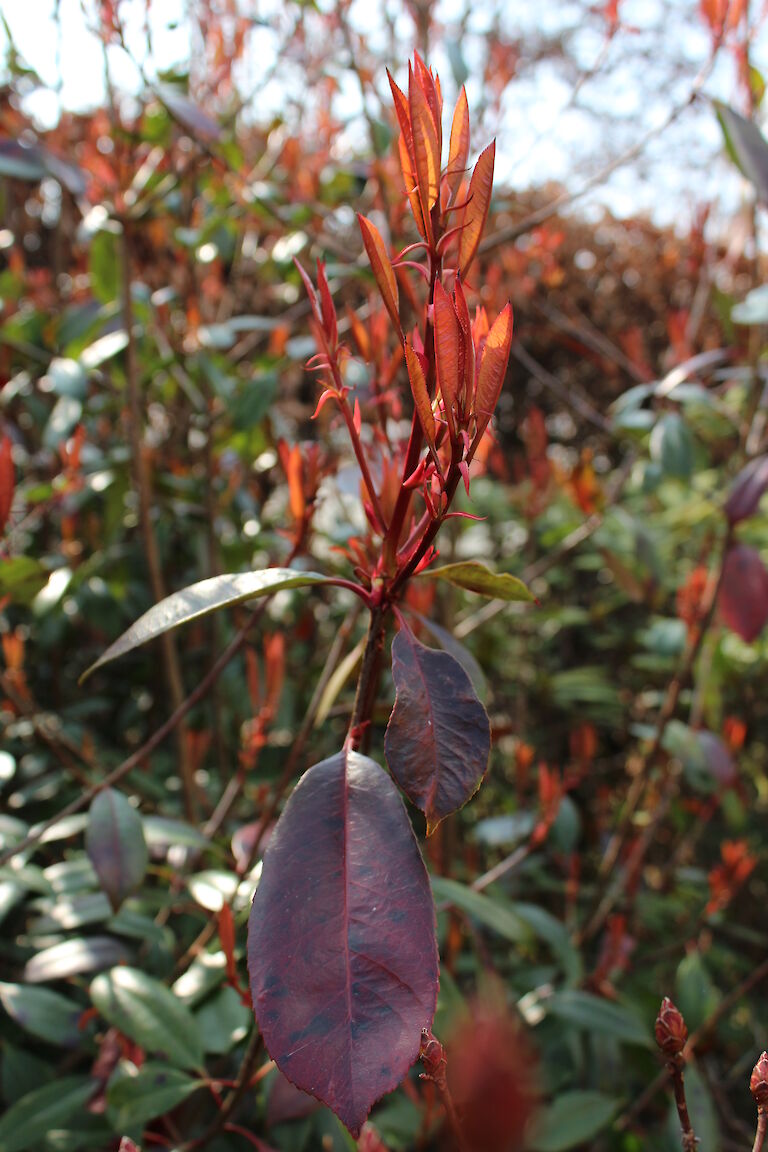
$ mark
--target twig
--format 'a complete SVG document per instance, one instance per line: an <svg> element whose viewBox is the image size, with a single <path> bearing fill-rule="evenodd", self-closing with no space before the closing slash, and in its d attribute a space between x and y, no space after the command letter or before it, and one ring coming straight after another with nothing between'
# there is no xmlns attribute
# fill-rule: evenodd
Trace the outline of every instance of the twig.
<svg viewBox="0 0 768 1152"><path fill-rule="evenodd" d="M152 522L152 501L151 482L142 440L143 416L139 382L139 373L135 342L134 321L131 294L131 244L130 221L124 216L122 222L122 257L121 261L123 325L126 332L125 368L129 405L129 437L134 478L139 504L139 523L154 602L158 603L165 598L166 592L157 541ZM196 787L184 726L180 722L175 729L175 733L186 818L195 824L197 816ZM173 708L178 710L184 699L184 686L175 638L169 631L161 636L161 647L166 682Z"/></svg>
<svg viewBox="0 0 768 1152"><path fill-rule="evenodd" d="M211 1123L201 1136L180 1146L178 1152L190 1152L204 1148L225 1126L248 1090L261 1053L262 1040L259 1028L254 1025L250 1040L241 1064L236 1084L232 1091L227 1097Z"/></svg>
<svg viewBox="0 0 768 1152"><path fill-rule="evenodd" d="M722 34L714 43L708 60L694 80L690 92L684 101L672 107L664 120L659 124L649 129L636 143L604 165L573 192L564 191L516 224L498 230L485 238L479 246L480 253L489 252L501 245L511 243L563 209L568 208L606 180L617 170L640 155L651 141L665 132L698 98L702 88L711 71L722 42Z"/></svg>

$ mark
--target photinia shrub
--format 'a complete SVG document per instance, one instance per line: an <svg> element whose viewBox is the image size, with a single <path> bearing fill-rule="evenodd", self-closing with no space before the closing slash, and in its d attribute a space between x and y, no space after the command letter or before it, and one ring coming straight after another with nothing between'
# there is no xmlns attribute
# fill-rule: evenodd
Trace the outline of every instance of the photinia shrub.
<svg viewBox="0 0 768 1152"><path fill-rule="evenodd" d="M405 92L389 77L400 132L399 152L407 201L420 239L394 255L372 220L359 216L362 238L397 353L401 393L410 391L412 416L407 437L386 417L403 403L395 388L374 390L374 403L361 402L347 372L353 353L340 338L340 328L324 265L318 261L316 285L302 268L317 352L310 362L322 385L316 412L330 403L343 419L359 468L366 533L347 544L351 579L285 568L232 574L205 580L167 598L139 619L101 658L100 664L203 614L290 587L330 583L352 590L366 606L369 623L348 735L341 750L304 772L271 837L249 919L248 959L253 1009L269 1054L290 1082L326 1103L356 1136L375 1100L398 1085L419 1055L422 1031L432 1026L439 987L434 905L429 880L400 791L425 814L427 835L475 794L487 770L491 740L489 720L466 671L451 653L427 648L413 633L404 596L411 580L435 578L495 599L531 600L525 585L473 561L437 567L437 536L449 517L460 485L469 493L473 462L487 431L504 382L512 338L512 309L508 303L491 322L482 305L470 313L470 273L490 207L495 144L485 147L469 177L470 123L463 87L453 115L445 165L443 161L443 106L439 78L416 55ZM383 747L389 772L367 754L388 632L396 624L391 664L396 696ZM360 339L355 350L375 377L376 354Z"/></svg>

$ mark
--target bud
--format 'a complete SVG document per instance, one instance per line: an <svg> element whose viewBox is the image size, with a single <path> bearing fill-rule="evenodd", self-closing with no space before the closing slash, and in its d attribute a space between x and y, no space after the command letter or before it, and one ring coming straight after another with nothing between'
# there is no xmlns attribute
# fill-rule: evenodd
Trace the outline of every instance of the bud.
<svg viewBox="0 0 768 1152"><path fill-rule="evenodd" d="M768 1104L768 1053L764 1051L755 1065L750 1078L750 1090L757 1105L762 1107Z"/></svg>
<svg viewBox="0 0 768 1152"><path fill-rule="evenodd" d="M423 1029L421 1035L420 1059L424 1067L423 1079L433 1080L439 1084L444 1083L447 1063L445 1049L441 1042L427 1029Z"/></svg>
<svg viewBox="0 0 768 1152"><path fill-rule="evenodd" d="M665 1055L673 1057L682 1053L688 1036L688 1032L682 1015L670 999L666 996L662 1002L658 1018L655 1023L655 1035L656 1043Z"/></svg>

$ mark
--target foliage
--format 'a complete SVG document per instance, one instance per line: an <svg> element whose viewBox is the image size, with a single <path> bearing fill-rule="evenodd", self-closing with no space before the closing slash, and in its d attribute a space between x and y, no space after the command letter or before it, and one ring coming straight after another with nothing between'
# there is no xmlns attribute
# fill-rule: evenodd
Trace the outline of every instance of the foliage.
<svg viewBox="0 0 768 1152"><path fill-rule="evenodd" d="M2 874L1 1148L203 1147L328 1148L409 1148L673 1148L680 1145L677 1076L684 1070L691 1124L704 1150L746 1144L753 1119L743 1075L767 1044L761 829L767 792L764 694L768 605L762 260L710 238L703 212L686 238L637 221L560 216L546 191L514 199L493 183L494 145L476 152L462 83L444 143L441 88L418 55L401 90L402 60L391 60L394 118L369 124L378 147L363 171L338 161L338 125L323 104L303 137L198 105L190 77L149 83L141 103L122 102L34 137L9 89L0 162L8 257L0 279L0 523ZM702 5L714 50L741 48L742 109L717 106L728 149L761 196L767 148L755 122L757 84L749 71L747 14ZM691 1031L658 1079L652 1022L669 993ZM101 5L104 41L121 46L120 5ZM212 21L207 27L208 66L226 69ZM56 228L41 222L55 186Z"/></svg>

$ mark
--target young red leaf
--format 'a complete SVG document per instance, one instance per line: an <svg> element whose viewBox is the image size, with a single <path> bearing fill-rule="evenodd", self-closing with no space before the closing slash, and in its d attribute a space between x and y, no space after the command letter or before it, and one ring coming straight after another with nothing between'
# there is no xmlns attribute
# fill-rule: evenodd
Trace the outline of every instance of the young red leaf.
<svg viewBox="0 0 768 1152"><path fill-rule="evenodd" d="M487 770L490 751L490 727L488 717L465 671L454 657L445 652L431 649L420 643L407 628L401 627L392 644L392 669L396 692L396 700L385 735L385 755L391 772L409 799L425 813L430 835L446 816L462 807L478 789Z"/></svg>
<svg viewBox="0 0 768 1152"><path fill-rule="evenodd" d="M396 277L384 242L378 230L372 222L359 213L358 220L365 248L384 304L397 330L400 331L399 295Z"/></svg>
<svg viewBox="0 0 768 1152"><path fill-rule="evenodd" d="M460 336L459 322L453 302L440 281L435 282L434 302L435 351L437 364L438 380L444 403L446 418L451 434L451 438L455 440L457 432L456 417L459 391L461 383L459 358Z"/></svg>
<svg viewBox="0 0 768 1152"><path fill-rule="evenodd" d="M477 425L475 441L479 442L495 410L504 381L510 353L513 328L512 305L508 303L491 326L485 341L484 349L478 372L475 399L475 414Z"/></svg>
<svg viewBox="0 0 768 1152"><path fill-rule="evenodd" d="M396 114L402 135L408 152L412 153L413 144L410 118L409 101L405 94L399 87L387 68L387 75L393 99Z"/></svg>
<svg viewBox="0 0 768 1152"><path fill-rule="evenodd" d="M495 154L495 140L481 154L475 166L470 183L468 201L464 214L462 231L459 248L459 270L462 277L466 277L466 273L475 255L486 222L491 200Z"/></svg>
<svg viewBox="0 0 768 1152"><path fill-rule="evenodd" d="M97 794L91 805L85 836L86 850L99 880L100 885L115 912L123 901L140 886L145 875L148 861L148 854L141 818L122 793L110 788L105 788Z"/></svg>
<svg viewBox="0 0 768 1152"><path fill-rule="evenodd" d="M470 127L468 106L465 88L462 85L454 112L451 131L449 149L449 156L446 177L451 193L455 197L463 176L466 169L470 144Z"/></svg>
<svg viewBox="0 0 768 1152"><path fill-rule="evenodd" d="M323 327L328 339L331 349L336 347L338 336L336 311L332 298L326 275L324 262L317 260L318 287L320 294L322 318Z"/></svg>
<svg viewBox="0 0 768 1152"><path fill-rule="evenodd" d="M726 625L746 642L751 644L762 631L768 619L768 573L757 550L746 545L739 544L730 548L725 560L723 578L718 601L719 614Z"/></svg>
<svg viewBox="0 0 768 1152"><path fill-rule="evenodd" d="M411 75L409 79L409 102L411 125L413 140L413 158L424 219L429 229L429 213L437 200L440 175L440 154L438 140L432 115L427 99L418 81Z"/></svg>
<svg viewBox="0 0 768 1152"><path fill-rule="evenodd" d="M414 219L421 236L426 240L428 235L421 204L413 161L405 135L401 133L399 140L399 150L401 165L406 192Z"/></svg>
<svg viewBox="0 0 768 1152"><path fill-rule="evenodd" d="M428 393L425 374L422 363L423 359L406 340L404 347L408 373L415 406L426 439L431 448L435 447L436 426L431 402Z"/></svg>
<svg viewBox="0 0 768 1152"><path fill-rule="evenodd" d="M11 454L12 444L9 436L4 436L0 442L0 534L4 530L11 512L15 482L14 467Z"/></svg>
<svg viewBox="0 0 768 1152"><path fill-rule="evenodd" d="M731 525L735 525L741 521L750 517L756 512L763 495L768 488L768 455L763 455L752 460L741 470L733 482L725 506L725 514Z"/></svg>
<svg viewBox="0 0 768 1152"><path fill-rule="evenodd" d="M374 1102L399 1084L418 1055L421 1029L430 1025L436 1005L438 970L433 903L427 874L405 809L389 776L370 758L344 750L308 770L295 789L273 833L249 919L248 964L255 1013L270 1056L292 1083L326 1103L356 1136Z"/></svg>

